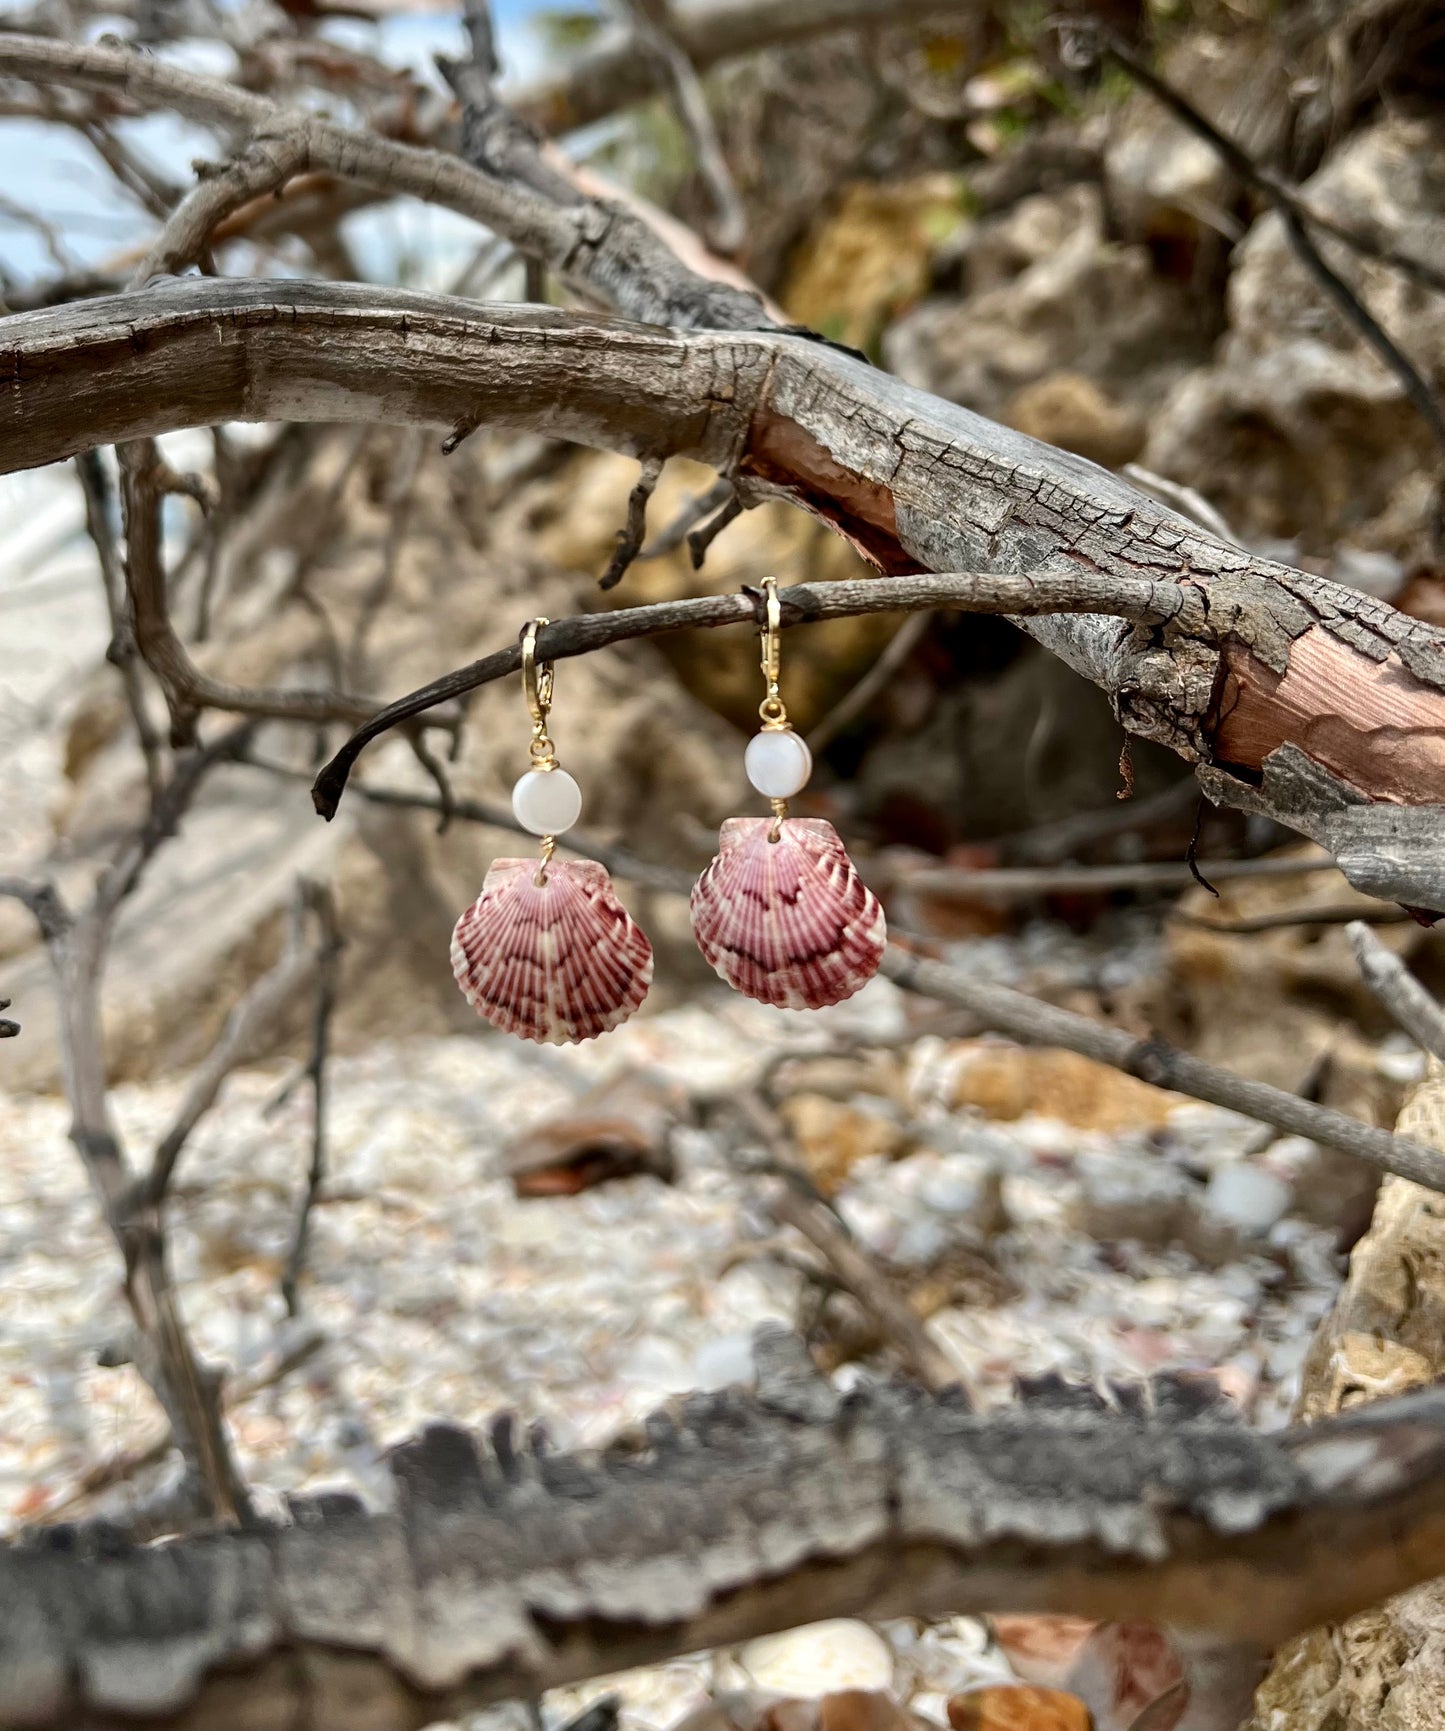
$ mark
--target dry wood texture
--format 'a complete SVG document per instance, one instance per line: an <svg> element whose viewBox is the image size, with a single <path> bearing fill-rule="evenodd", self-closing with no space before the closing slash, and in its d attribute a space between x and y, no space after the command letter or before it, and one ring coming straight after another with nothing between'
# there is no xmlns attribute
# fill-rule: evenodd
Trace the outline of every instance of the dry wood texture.
<svg viewBox="0 0 1445 1731"><path fill-rule="evenodd" d="M0 1719L10 1726L308 1726L313 1731L418 1726L476 1704L838 1613L925 1615L984 1609L1158 1618L1193 1637L1263 1646L1445 1569L1445 1400L1429 1392L1273 1439L1253 1435L1179 1381L1118 1393L1123 1410L1108 1411L1086 1391L1060 1388L1017 1408L979 1418L954 1395L878 1386L843 1398L815 1373L794 1336L759 1337L759 1392L693 1396L647 1423L645 1438L590 1459L519 1452L505 1423L482 1454L463 1433L440 1426L395 1453L396 1511L370 1514L343 1496L297 1505L292 1522L138 1548L74 1529L0 1554Z"/></svg>

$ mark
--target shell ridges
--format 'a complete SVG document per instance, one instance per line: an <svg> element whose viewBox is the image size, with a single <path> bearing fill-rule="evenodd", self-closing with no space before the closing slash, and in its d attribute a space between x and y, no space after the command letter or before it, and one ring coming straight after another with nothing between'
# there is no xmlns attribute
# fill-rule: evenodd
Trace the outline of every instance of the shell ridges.
<svg viewBox="0 0 1445 1731"><path fill-rule="evenodd" d="M777 842L770 842L771 818L732 818L722 826L718 855L699 879L690 897L693 931L703 955L725 981L748 997L786 1009L819 1009L851 997L879 970L887 938L882 906L859 877L833 825L821 819L785 819Z"/></svg>
<svg viewBox="0 0 1445 1731"><path fill-rule="evenodd" d="M452 968L459 987L477 1013L503 1031L541 1043L565 1044L588 1040L622 1023L640 1007L652 978L653 956L649 941L618 900L607 870L595 861L550 861L543 885L537 885L538 860L498 859L491 865L478 898L457 920L451 943Z"/></svg>

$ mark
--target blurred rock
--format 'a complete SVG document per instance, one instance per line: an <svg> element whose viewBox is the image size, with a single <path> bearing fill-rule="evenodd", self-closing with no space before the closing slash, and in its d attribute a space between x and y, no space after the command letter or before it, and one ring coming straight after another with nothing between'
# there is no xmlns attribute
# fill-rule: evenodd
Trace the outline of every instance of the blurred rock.
<svg viewBox="0 0 1445 1731"><path fill-rule="evenodd" d="M954 1731L1092 1731L1090 1715L1083 1702L1073 1695L1033 1686L1001 1684L971 1691L950 1698L947 1709L949 1722Z"/></svg>
<svg viewBox="0 0 1445 1731"><path fill-rule="evenodd" d="M897 1118L878 1103L863 1098L840 1102L816 1093L796 1093L783 1100L779 1112L794 1138L802 1164L823 1195L835 1196L856 1164L868 1158L895 1159L909 1149L910 1137Z"/></svg>
<svg viewBox="0 0 1445 1731"><path fill-rule="evenodd" d="M1292 1186L1274 1173L1258 1165L1242 1162L1217 1168L1204 1192L1203 1206L1210 1215L1247 1237L1262 1237L1289 1209L1293 1194Z"/></svg>
<svg viewBox="0 0 1445 1731"><path fill-rule="evenodd" d="M1179 1237L1195 1192L1185 1175L1161 1161L1144 1166L1123 1156L1092 1152L1081 1157L1077 1165L1081 1182L1076 1214L1079 1229L1095 1240L1106 1242L1131 1240L1150 1245L1167 1245Z"/></svg>
<svg viewBox="0 0 1445 1731"><path fill-rule="evenodd" d="M1028 1682L1056 1690L1065 1683L1079 1654L1098 1624L1094 1620L1062 1615L1031 1615L1010 1614L993 1616L989 1620L995 1639L1019 1677Z"/></svg>
<svg viewBox="0 0 1445 1731"><path fill-rule="evenodd" d="M1034 438L1071 451L1108 467L1119 467L1136 457L1145 437L1145 422L1139 412L1116 403L1092 380L1081 373L1065 371L1053 373L1019 390L1002 409L1005 423Z"/></svg>
<svg viewBox="0 0 1445 1731"><path fill-rule="evenodd" d="M1063 370L1084 375L1122 404L1146 406L1158 401L1184 368L1202 359L1204 337L1185 288L1158 276L1145 246L1117 244L1106 236L1100 189L1078 184L1056 194L1027 198L1005 214L971 226L955 250L951 266L960 279L958 293L928 299L898 320L884 339L884 353L888 366L909 382L997 418L1023 387Z"/></svg>
<svg viewBox="0 0 1445 1731"><path fill-rule="evenodd" d="M1061 1050L1016 1047L994 1038L959 1042L951 1049L955 1065L950 1098L955 1107L973 1107L993 1119L1011 1121L1030 1113L1056 1118L1076 1128L1109 1131L1159 1129L1179 1102L1179 1097L1079 1055Z"/></svg>
<svg viewBox="0 0 1445 1731"><path fill-rule="evenodd" d="M1147 467L1196 487L1248 538L1298 538L1305 553L1326 554L1340 541L1414 565L1432 554L1429 528L1438 451L1394 374L1370 350L1297 259L1277 215L1262 216L1235 252L1227 299L1228 331L1211 363L1180 382L1153 419L1143 461ZM1314 206L1435 266L1445 269L1445 131L1438 120L1399 117L1347 138L1302 190ZM1445 305L1403 273L1326 241L1325 250L1334 266L1437 390L1445 379Z"/></svg>
<svg viewBox="0 0 1445 1731"><path fill-rule="evenodd" d="M857 182L845 188L833 209L821 217L797 252L795 262L779 295L791 318L854 348L870 348L892 316L926 292L933 252L964 220L963 191L958 176L932 174L901 182Z"/></svg>
<svg viewBox="0 0 1445 1731"><path fill-rule="evenodd" d="M894 1660L887 1643L864 1622L832 1619L747 1643L738 1656L742 1667L759 1687L776 1690L785 1695L808 1698L843 1690L876 1691L886 1689L892 1681Z"/></svg>

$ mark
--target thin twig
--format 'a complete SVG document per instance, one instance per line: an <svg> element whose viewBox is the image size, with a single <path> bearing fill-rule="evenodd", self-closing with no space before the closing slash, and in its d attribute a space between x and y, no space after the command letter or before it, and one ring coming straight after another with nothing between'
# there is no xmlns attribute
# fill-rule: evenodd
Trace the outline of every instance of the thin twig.
<svg viewBox="0 0 1445 1731"><path fill-rule="evenodd" d="M637 40L644 52L658 60L671 91L675 113L692 142L700 175L707 188L714 209L705 234L709 244L726 256L736 256L747 238L747 216L730 170L699 76L676 36L668 0L626 0Z"/></svg>
<svg viewBox="0 0 1445 1731"><path fill-rule="evenodd" d="M1445 451L1445 413L1419 371L1363 304L1356 292L1326 261L1305 225L1314 227L1362 253L1407 272L1438 292L1445 292L1445 275L1419 260L1373 240L1317 210L1285 182L1256 163L1247 151L1212 123L1187 98L1114 35L1106 32L1101 41L1105 52L1219 155L1233 173L1260 192L1280 216L1286 235L1302 263L1355 329L1394 373L1441 448Z"/></svg>
<svg viewBox="0 0 1445 1731"><path fill-rule="evenodd" d="M311 1051L305 1074L310 1079L313 1099L312 1149L306 1184L280 1288L289 1315L295 1317L300 1311L299 1285L308 1241L310 1221L326 1173L327 1069L331 1022L334 1011L343 941L339 933L333 899L324 885L308 885L306 894L321 931L316 960L316 994Z"/></svg>
<svg viewBox="0 0 1445 1731"><path fill-rule="evenodd" d="M878 578L822 584L800 584L778 591L783 627L821 619L879 612L956 608L969 611L1027 616L1054 613L1100 613L1155 624L1173 621L1193 632L1208 633L1207 617L1194 596L1172 581L1077 572L1032 574L958 573ZM537 654L549 660L568 658L623 641L690 628L714 628L736 624L756 625L756 609L750 597L737 593L677 600L560 620L544 626L537 636ZM442 704L516 672L520 666L520 648L513 644L421 687L369 717L322 770L312 787L315 807L327 819L334 815L352 765L372 739Z"/></svg>
<svg viewBox="0 0 1445 1731"><path fill-rule="evenodd" d="M98 1494L163 1461L177 1442L170 1425L162 1425L152 1440L122 1454L111 1456L87 1468L64 1496L44 1508L37 1517L38 1526L51 1525ZM233 1378L225 1385L224 1404L233 1409L278 1383L311 1358L325 1345L326 1337L314 1327L303 1332L274 1358L250 1373Z"/></svg>
<svg viewBox="0 0 1445 1731"><path fill-rule="evenodd" d="M605 592L615 588L642 550L646 534L646 510L663 472L663 460L659 458L645 458L641 461L639 478L630 492L625 527L617 533L617 545L606 570L598 582L599 589Z"/></svg>
<svg viewBox="0 0 1445 1731"><path fill-rule="evenodd" d="M742 513L745 507L740 497L735 492L722 506L713 517L688 534L686 538L691 564L694 570L702 569L712 544Z"/></svg>
<svg viewBox="0 0 1445 1731"><path fill-rule="evenodd" d="M857 1244L832 1210L809 1197L793 1180L807 1175L801 1172L784 1125L760 1094L748 1090L735 1101L738 1113L767 1149L772 1169L783 1175L770 1191L768 1207L779 1220L801 1232L820 1253L841 1284L860 1302L901 1356L906 1368L933 1390L958 1382L959 1370L931 1338L924 1325Z"/></svg>
<svg viewBox="0 0 1445 1731"><path fill-rule="evenodd" d="M192 737L198 712L213 709L258 717L315 722L343 720L354 723L375 712L373 704L344 691L236 687L203 674L192 661L170 620L162 550L160 504L166 477L153 440L142 440L120 447L126 527L126 575L139 652L162 688L172 719L172 742L183 743Z"/></svg>
<svg viewBox="0 0 1445 1731"><path fill-rule="evenodd" d="M345 678L355 685L367 682L366 652L370 633L383 606L394 585L397 568L410 523L418 475L427 450L428 436L419 428L407 428L401 434L387 489L388 520L380 571L360 602L345 662Z"/></svg>
<svg viewBox="0 0 1445 1731"><path fill-rule="evenodd" d="M110 484L98 453L92 449L74 458L84 500L87 531L96 550L110 622L111 636L106 658L117 668L144 762L149 796L154 801L162 784L162 743L148 712L139 671L133 612L127 595L123 567L112 524Z"/></svg>
<svg viewBox="0 0 1445 1731"><path fill-rule="evenodd" d="M863 715L906 663L916 647L922 642L933 622L932 611L916 613L904 622L861 678L820 720L807 734L806 739L810 751L818 755L858 717Z"/></svg>
<svg viewBox="0 0 1445 1731"><path fill-rule="evenodd" d="M1347 931L1361 975L1367 987L1398 1023L1426 1051L1445 1063L1445 1011L1398 957L1388 950L1365 924L1357 920L1348 926Z"/></svg>
<svg viewBox="0 0 1445 1731"><path fill-rule="evenodd" d="M884 975L906 989L973 1012L981 1024L1025 1044L1055 1046L1081 1054L1157 1086L1219 1106L1343 1152L1445 1194L1445 1154L1404 1137L1398 1137L1268 1085L1240 1077L1155 1040L1146 1040L890 945L881 967Z"/></svg>
<svg viewBox="0 0 1445 1731"><path fill-rule="evenodd" d="M998 842L1005 859L1040 864L1059 863L1070 859L1079 851L1098 842L1192 815L1199 800L1199 786L1193 776L1187 776L1156 794L1123 802L1113 801L1107 806L1045 823L1004 837Z"/></svg>
<svg viewBox="0 0 1445 1731"><path fill-rule="evenodd" d="M1138 83L1146 89L1188 129L1210 146L1236 177L1259 192L1275 208L1288 212L1361 254L1387 264L1436 291L1445 294L1445 273L1425 261L1339 221L1310 202L1293 186L1255 160L1239 143L1220 130L1184 95L1113 34L1105 34L1105 51Z"/></svg>
<svg viewBox="0 0 1445 1731"><path fill-rule="evenodd" d="M1372 925L1413 923L1413 915L1399 907L1385 904L1373 909L1350 905L1290 909L1233 919L1212 920L1190 914L1177 907L1169 911L1169 919L1194 929L1225 935L1251 935L1269 931L1296 928L1327 927L1362 922Z"/></svg>
<svg viewBox="0 0 1445 1731"><path fill-rule="evenodd" d="M884 883L900 891L916 892L939 898L1009 900L1056 895L1107 893L1123 890L1170 890L1187 886L1193 879L1189 864L1169 861L1092 866L1068 866L977 869L899 865L880 858L870 869L870 878L876 885ZM1271 857L1256 859L1198 862L1198 870L1218 881L1295 876L1338 869L1329 858L1302 859Z"/></svg>
<svg viewBox="0 0 1445 1731"><path fill-rule="evenodd" d="M672 521L652 540L645 545L637 557L646 562L670 554L682 546L690 531L724 505L733 494L733 482L725 477L721 477L708 488L682 505Z"/></svg>
<svg viewBox="0 0 1445 1731"><path fill-rule="evenodd" d="M173 1124L159 1143L150 1169L137 1191L137 1206L158 1207L166 1195L182 1149L201 1118L210 1110L226 1078L253 1055L260 1040L271 1030L297 990L312 971L315 961L304 941L303 900L299 895L286 948L280 960L237 1001L213 1047L193 1074Z"/></svg>

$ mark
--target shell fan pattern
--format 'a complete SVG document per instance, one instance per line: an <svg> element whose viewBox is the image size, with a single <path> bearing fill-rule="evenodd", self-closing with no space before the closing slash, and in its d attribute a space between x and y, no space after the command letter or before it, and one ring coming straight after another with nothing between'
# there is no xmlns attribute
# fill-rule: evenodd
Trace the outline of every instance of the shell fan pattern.
<svg viewBox="0 0 1445 1731"><path fill-rule="evenodd" d="M652 978L653 956L649 941L618 900L606 869L594 861L552 861L546 866L545 883L537 885L538 860L498 859L492 864L477 900L462 914L454 929L451 946L452 969L463 994L477 1012L499 1029L540 1043L566 1044L588 1040L619 1025L640 1007Z"/></svg>
<svg viewBox="0 0 1445 1731"><path fill-rule="evenodd" d="M690 900L693 931L704 957L728 984L757 1001L791 1009L818 1009L849 998L877 972L885 949L885 918L878 900L860 879L833 825L818 818L785 819L777 842L768 841L772 818L731 818L722 825L718 855L696 883Z"/></svg>

